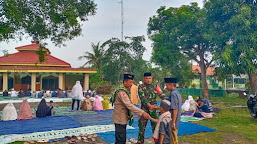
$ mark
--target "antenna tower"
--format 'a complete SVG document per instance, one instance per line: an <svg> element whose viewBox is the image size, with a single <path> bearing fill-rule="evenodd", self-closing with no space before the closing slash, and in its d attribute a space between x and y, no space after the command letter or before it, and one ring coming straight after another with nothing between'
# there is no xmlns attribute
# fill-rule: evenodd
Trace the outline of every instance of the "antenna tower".
<svg viewBox="0 0 257 144"><path fill-rule="evenodd" d="M124 24L124 11L123 4L123 0L122 0L119 2L121 5L121 39L123 42L123 36L124 38L123 34L124 25L123 27Z"/></svg>

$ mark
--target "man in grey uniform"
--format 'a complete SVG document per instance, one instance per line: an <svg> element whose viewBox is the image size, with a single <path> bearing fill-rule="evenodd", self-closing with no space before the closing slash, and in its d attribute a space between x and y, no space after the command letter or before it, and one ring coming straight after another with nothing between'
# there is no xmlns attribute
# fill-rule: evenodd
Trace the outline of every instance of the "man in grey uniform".
<svg viewBox="0 0 257 144"><path fill-rule="evenodd" d="M181 112L182 98L180 94L176 89L177 78L164 78L165 83L166 87L170 92L170 94L167 100L169 100L171 103L170 111L172 120L172 133L171 140L172 138L171 144L178 144L178 136L177 138L178 129L181 117Z"/></svg>
<svg viewBox="0 0 257 144"><path fill-rule="evenodd" d="M112 104L114 104L114 109L112 119L115 125L115 144L125 144L126 142L126 127L129 120L129 125L132 125L133 121L133 116L132 111L140 117L142 117L146 119L150 119L150 118L149 114L143 111L142 109L138 108L131 103L129 90L131 87L133 83L133 81L134 75L128 74L124 74L124 76L123 85L121 85L115 90L114 94L111 99Z"/></svg>

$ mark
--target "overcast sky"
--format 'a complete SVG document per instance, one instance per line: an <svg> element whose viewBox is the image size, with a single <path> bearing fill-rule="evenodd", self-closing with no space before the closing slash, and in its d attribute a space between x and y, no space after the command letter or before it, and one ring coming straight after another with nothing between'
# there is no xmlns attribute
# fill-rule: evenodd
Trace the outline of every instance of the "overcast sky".
<svg viewBox="0 0 257 144"><path fill-rule="evenodd" d="M97 12L95 16L89 17L89 21L83 23L82 36L77 37L70 41L64 43L68 46L59 48L50 43L47 46L51 52L52 55L65 61L71 64L72 67L78 67L84 64L87 60L78 60L78 57L82 55L86 51L91 52L91 43L95 43L99 42L102 43L109 39L113 37L121 38L121 7L119 1L121 0L94 0L97 5ZM193 2L198 2L199 6L202 6L202 0L123 0L124 6L124 36L138 36L145 35L146 41L144 44L147 50L144 55L142 59L150 60L152 48L151 43L147 36L147 24L150 17L156 14L156 10L161 6L172 7L178 7L182 5L187 5ZM31 39L29 38L21 41L11 41L8 43L0 42L0 50L7 49L10 54L16 52L15 47L26 45L31 43ZM4 55L0 51L0 56Z"/></svg>

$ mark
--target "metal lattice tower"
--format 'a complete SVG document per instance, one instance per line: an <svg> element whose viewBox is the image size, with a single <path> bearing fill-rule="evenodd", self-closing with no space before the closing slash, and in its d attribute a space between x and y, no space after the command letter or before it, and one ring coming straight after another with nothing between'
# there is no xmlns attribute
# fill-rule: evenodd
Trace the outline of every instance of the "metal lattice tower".
<svg viewBox="0 0 257 144"><path fill-rule="evenodd" d="M123 41L123 37L124 37L123 33L124 25L123 27L124 23L124 11L123 4L123 0L122 0L119 2L121 5L121 41Z"/></svg>

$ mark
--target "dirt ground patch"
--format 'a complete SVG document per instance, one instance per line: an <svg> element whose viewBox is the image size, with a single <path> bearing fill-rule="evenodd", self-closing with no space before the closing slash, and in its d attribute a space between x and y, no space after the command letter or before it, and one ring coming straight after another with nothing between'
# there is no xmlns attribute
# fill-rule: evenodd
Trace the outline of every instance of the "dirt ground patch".
<svg viewBox="0 0 257 144"><path fill-rule="evenodd" d="M244 139L241 135L237 134L233 134L229 133L231 134L227 134L223 137L222 141L225 143L230 144L256 144L253 142L248 142L245 140Z"/></svg>

